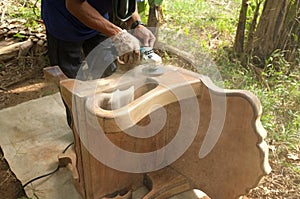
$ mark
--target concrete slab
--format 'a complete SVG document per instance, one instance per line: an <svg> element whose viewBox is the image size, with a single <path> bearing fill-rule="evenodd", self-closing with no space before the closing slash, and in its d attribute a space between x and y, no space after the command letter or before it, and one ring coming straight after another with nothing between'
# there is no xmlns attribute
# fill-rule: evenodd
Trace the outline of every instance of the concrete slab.
<svg viewBox="0 0 300 199"><path fill-rule="evenodd" d="M73 142L72 132L65 121L65 111L59 93L53 95L23 103L16 106L0 110L0 145L2 146L5 156L11 167L20 181L24 184L33 178L55 170L58 162L57 157L67 145ZM73 186L72 177L67 169L62 168L55 174L35 182L27 186L25 190L27 194L30 198L34 198L53 199L67 198L78 199L82 199Z"/></svg>
<svg viewBox="0 0 300 199"><path fill-rule="evenodd" d="M2 146L5 156L13 171L21 182L24 184L33 178L50 172L56 169L58 162L57 158L66 146L73 142L73 136L71 131L66 122L65 115L65 110L59 93L23 103L16 106L0 110L0 145ZM58 172L48 177L36 181L26 187L25 191L30 198L54 199L82 199L75 189L73 185L71 172L65 168L61 168ZM200 198L204 193L190 191L171 198L174 199L193 199ZM133 199L139 199L148 192L146 188L141 188L133 194Z"/></svg>

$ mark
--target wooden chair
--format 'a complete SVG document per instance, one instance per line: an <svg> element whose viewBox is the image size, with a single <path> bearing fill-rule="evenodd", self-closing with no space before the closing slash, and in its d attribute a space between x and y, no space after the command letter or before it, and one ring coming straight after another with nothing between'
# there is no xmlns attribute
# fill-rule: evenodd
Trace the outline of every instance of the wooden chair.
<svg viewBox="0 0 300 199"><path fill-rule="evenodd" d="M109 77L97 80L83 81L66 78L57 67L49 67L44 70L46 78L54 80L59 84L62 97L71 111L73 118L74 149L65 154L60 154L60 161L68 164L73 173L75 186L84 199L111 198L131 198L132 192L142 186L146 186L150 192L142 199L165 199L177 194L194 188L202 190L210 197L216 199L233 199L245 194L259 183L263 176L271 171L268 161L268 147L264 139L267 133L262 126L260 120L262 109L258 98L248 91L221 89L214 85L208 77L180 68L170 65L164 67L164 73L157 76L142 75L143 68L135 68L135 73L124 78L124 74L116 73ZM150 135L145 132L141 134L137 129L157 130L156 127L146 126L161 116L165 117L164 123L156 134ZM125 91L125 102L117 107L112 99L117 91ZM155 153L143 162L142 155Z"/></svg>

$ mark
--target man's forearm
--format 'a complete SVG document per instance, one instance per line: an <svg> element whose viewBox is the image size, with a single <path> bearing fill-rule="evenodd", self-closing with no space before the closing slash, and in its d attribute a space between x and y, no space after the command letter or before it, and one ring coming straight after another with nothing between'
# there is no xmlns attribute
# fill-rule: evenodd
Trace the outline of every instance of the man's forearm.
<svg viewBox="0 0 300 199"><path fill-rule="evenodd" d="M117 34L123 30L106 19L94 8L86 1L84 0L66 0L66 6L69 12L73 15L79 20L87 26L100 32L104 34L109 37L113 36Z"/></svg>
<svg viewBox="0 0 300 199"><path fill-rule="evenodd" d="M141 21L141 19L138 13L137 7L136 5L136 10L135 11L131 17L128 21L126 21L128 29L129 28L131 28L132 24L136 21Z"/></svg>

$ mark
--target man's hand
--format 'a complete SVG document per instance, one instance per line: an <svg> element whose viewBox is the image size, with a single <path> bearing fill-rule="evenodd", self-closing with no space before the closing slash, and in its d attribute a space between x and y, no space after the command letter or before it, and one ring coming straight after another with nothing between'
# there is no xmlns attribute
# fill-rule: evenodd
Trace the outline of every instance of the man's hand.
<svg viewBox="0 0 300 199"><path fill-rule="evenodd" d="M142 25L140 25L136 27L133 31L133 35L135 36L141 41L142 45L142 46L149 47L153 47L156 39L152 32L144 26Z"/></svg>
<svg viewBox="0 0 300 199"><path fill-rule="evenodd" d="M111 38L117 51L119 56L119 60L125 64L133 64L139 62L140 58L140 45L138 39L136 38L125 30L124 30Z"/></svg>

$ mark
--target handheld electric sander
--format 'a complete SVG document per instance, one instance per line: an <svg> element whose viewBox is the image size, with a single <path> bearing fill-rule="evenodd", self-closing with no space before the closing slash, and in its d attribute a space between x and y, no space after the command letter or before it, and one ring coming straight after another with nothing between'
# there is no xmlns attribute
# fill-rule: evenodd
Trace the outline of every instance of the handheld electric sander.
<svg viewBox="0 0 300 199"><path fill-rule="evenodd" d="M164 73L164 69L162 65L162 59L159 55L155 53L152 47L142 47L140 48L141 60L141 64L143 65L143 69L142 70L143 74L150 76L156 76L161 75Z"/></svg>

